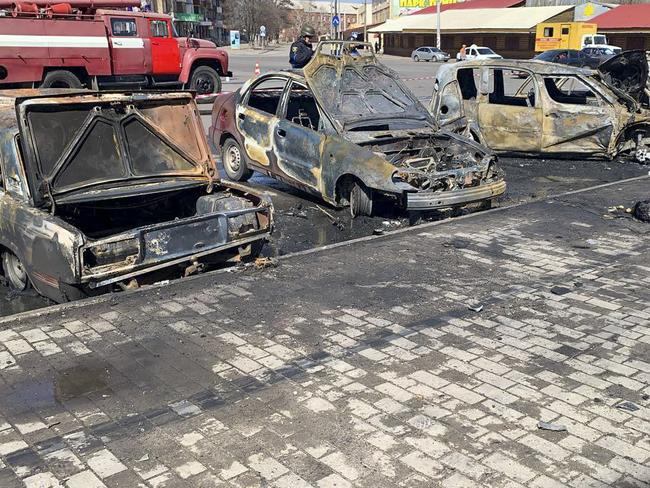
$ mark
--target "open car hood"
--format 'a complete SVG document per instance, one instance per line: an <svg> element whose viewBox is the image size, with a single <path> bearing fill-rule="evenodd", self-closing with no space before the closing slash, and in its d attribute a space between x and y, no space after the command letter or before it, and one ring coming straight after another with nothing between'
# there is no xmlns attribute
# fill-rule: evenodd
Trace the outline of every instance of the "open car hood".
<svg viewBox="0 0 650 488"><path fill-rule="evenodd" d="M427 110L403 83L395 73L376 59L370 44L346 41L323 41L318 44L312 60L302 69L311 90L320 104L341 128L362 120L385 119L398 118L420 120L433 126L434 122Z"/></svg>
<svg viewBox="0 0 650 488"><path fill-rule="evenodd" d="M25 168L32 196L37 206L53 204L58 196L89 192L109 188L114 191L131 186L183 178L211 181L216 172L215 164L211 156L194 100L189 93L142 94L73 92L54 96L38 96L15 99Z"/></svg>
<svg viewBox="0 0 650 488"><path fill-rule="evenodd" d="M638 103L642 101L646 91L648 82L648 62L644 50L632 50L623 52L608 59L598 66L597 70L602 81L616 92L625 94L633 99Z"/></svg>

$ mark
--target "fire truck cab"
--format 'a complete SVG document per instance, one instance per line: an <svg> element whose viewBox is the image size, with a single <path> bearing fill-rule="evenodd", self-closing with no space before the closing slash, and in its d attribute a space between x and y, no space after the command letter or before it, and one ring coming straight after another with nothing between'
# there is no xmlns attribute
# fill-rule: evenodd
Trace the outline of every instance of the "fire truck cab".
<svg viewBox="0 0 650 488"><path fill-rule="evenodd" d="M109 7L124 7L135 4L135 0L76 0L63 4L4 4L5 0L0 0L0 9L6 8L4 17L0 17L0 84L17 87L70 88L112 88L135 87L164 88L177 87L194 90L199 94L217 93L221 88L221 76L232 76L228 69L228 54L213 43L202 39L176 37L171 17L163 14L109 9L97 9L98 4Z"/></svg>

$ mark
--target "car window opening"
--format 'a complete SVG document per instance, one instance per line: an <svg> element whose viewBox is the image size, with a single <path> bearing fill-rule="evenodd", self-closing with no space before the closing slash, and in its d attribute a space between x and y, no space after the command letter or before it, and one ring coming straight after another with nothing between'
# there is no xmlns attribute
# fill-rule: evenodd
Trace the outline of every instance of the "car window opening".
<svg viewBox="0 0 650 488"><path fill-rule="evenodd" d="M517 92L516 85L509 83L505 83L504 78L504 70L499 69L491 70L494 78L494 89L489 95L488 100L489 104L525 107L535 107L535 94L534 83L526 71L514 71L511 73L518 78L522 77L526 78L521 86L527 85L529 89L522 94Z"/></svg>
<svg viewBox="0 0 650 488"><path fill-rule="evenodd" d="M544 84L548 94L551 99L558 103L576 105L582 105L599 106L599 100L595 93L590 89L579 79L572 77L544 77Z"/></svg>
<svg viewBox="0 0 650 488"><path fill-rule="evenodd" d="M285 118L293 123L316 131L320 126L320 114L315 100L310 90L303 86L295 84L291 87L288 100L286 114Z"/></svg>
<svg viewBox="0 0 650 488"><path fill-rule="evenodd" d="M461 91L462 96L464 100L471 100L476 99L477 95L477 89L476 85L475 78L478 74L478 70L476 70L469 68L458 69L457 78Z"/></svg>
<svg viewBox="0 0 650 488"><path fill-rule="evenodd" d="M248 107L264 112L271 115L276 115L285 84L287 83L283 80L265 80L254 87L251 91L247 103Z"/></svg>

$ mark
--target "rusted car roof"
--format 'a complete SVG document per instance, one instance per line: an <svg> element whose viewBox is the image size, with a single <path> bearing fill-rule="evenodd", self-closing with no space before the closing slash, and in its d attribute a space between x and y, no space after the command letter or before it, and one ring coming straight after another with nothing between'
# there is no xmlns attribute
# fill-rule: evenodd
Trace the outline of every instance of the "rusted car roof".
<svg viewBox="0 0 650 488"><path fill-rule="evenodd" d="M560 75L573 75L577 73L585 75L593 75L595 71L588 68L580 68L538 60L522 60L500 59L485 59L481 60L469 60L456 63L452 65L454 69L459 69L464 67L471 68L486 66L497 66L515 69L526 69L540 73Z"/></svg>

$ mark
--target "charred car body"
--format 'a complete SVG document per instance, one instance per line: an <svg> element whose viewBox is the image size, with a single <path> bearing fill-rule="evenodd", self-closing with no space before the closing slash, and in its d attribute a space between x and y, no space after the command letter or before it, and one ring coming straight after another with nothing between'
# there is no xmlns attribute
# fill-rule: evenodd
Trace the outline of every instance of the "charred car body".
<svg viewBox="0 0 650 488"><path fill-rule="evenodd" d="M267 198L240 185L222 183L215 178L216 171L192 95L187 93L153 94L103 94L57 90L20 90L0 94L0 130L2 185L0 192L0 247L5 278L13 288L24 289L32 284L39 293L57 302L67 301L105 290L115 283L133 282L169 270L186 274L199 270L205 262L238 254L255 253L271 229L272 207Z"/></svg>
<svg viewBox="0 0 650 488"><path fill-rule="evenodd" d="M500 60L470 61L441 67L437 74L430 110L440 125L454 131L468 135L497 152L587 157L613 158L620 155L628 155L643 163L650 158L650 114L647 89L648 65L644 51L627 51L606 61L595 71L539 61ZM512 77L524 79L515 81Z"/></svg>
<svg viewBox="0 0 650 488"><path fill-rule="evenodd" d="M355 42L327 41L319 44L311 61L304 69L270 73L250 80L238 91L218 97L213 108L210 139L221 151L224 170L231 179L243 181L250 177L253 170L269 175L317 196L336 206L350 205L352 215L370 214L377 198L390 197L407 210L422 210L464 205L471 202L490 200L505 192L505 183L495 164L495 157L481 146L455 134L439 131L429 113L391 70L377 61L370 46Z"/></svg>

